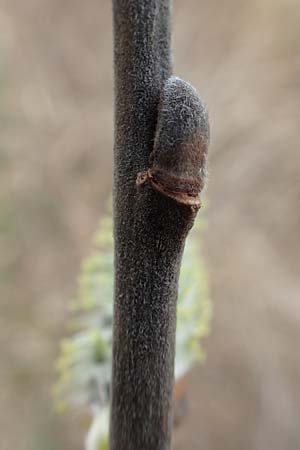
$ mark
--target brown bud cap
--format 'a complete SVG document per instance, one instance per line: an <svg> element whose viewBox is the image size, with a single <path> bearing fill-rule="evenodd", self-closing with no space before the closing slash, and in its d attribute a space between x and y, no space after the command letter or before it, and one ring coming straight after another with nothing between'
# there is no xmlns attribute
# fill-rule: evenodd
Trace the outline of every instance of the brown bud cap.
<svg viewBox="0 0 300 450"><path fill-rule="evenodd" d="M191 85L177 77L172 77L167 80L163 90L158 112L158 119L153 151L150 156L150 167L147 172L139 175L137 182L141 184L146 178L156 190L182 204L198 208L201 206L200 199L200 193L204 186L206 174L206 164L209 139L209 126L207 109L195 90Z"/></svg>

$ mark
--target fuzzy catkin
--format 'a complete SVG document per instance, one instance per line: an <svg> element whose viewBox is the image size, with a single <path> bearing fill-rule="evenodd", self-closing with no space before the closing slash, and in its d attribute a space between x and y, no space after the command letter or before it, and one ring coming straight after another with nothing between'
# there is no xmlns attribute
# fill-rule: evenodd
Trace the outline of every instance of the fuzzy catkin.
<svg viewBox="0 0 300 450"><path fill-rule="evenodd" d="M148 180L154 189L182 204L197 208L201 207L200 195L205 183L207 153L209 141L209 126L207 109L194 88L188 83L173 75L164 83L158 108L158 118L154 142L154 148L150 156L150 167L147 172L138 173L137 184L142 185Z"/></svg>

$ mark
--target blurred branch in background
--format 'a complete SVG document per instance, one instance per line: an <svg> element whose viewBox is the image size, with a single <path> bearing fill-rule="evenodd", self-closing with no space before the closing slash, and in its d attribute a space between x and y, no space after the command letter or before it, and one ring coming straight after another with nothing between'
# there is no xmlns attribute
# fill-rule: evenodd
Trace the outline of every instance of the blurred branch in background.
<svg viewBox="0 0 300 450"><path fill-rule="evenodd" d="M93 418L86 440L86 450L101 450L107 447L111 374L113 291L113 259L112 220L110 216L103 216L94 240L94 251L83 263L79 283L78 295L71 305L73 316L69 323L72 334L62 341L61 353L57 366L60 377L55 387L55 396L58 408L63 411L69 407L83 415L89 412ZM177 330L175 370L175 376L177 383L175 387L175 420L179 421L184 412L183 407L186 401L186 391L181 392L187 374L198 361L202 361L204 355L199 341L208 333L211 316L211 303L209 299L207 277L203 262L199 255L199 233L202 225L198 223L197 229L193 231L187 242L183 259L179 287ZM82 429L83 436L86 430Z"/></svg>

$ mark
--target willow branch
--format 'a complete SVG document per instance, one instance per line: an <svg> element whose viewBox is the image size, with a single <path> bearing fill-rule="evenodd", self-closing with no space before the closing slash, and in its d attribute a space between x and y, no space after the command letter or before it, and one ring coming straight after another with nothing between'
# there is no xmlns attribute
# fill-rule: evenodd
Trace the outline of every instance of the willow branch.
<svg viewBox="0 0 300 450"><path fill-rule="evenodd" d="M185 239L200 206L200 193L204 185L206 156L209 137L207 112L196 92L189 84L171 75L170 50L170 9L169 0L113 0L114 35L115 93L114 200L115 280L113 357L112 396L110 434L110 450L166 450L170 448L172 421L172 398L174 379L174 358L178 280L181 260Z"/></svg>

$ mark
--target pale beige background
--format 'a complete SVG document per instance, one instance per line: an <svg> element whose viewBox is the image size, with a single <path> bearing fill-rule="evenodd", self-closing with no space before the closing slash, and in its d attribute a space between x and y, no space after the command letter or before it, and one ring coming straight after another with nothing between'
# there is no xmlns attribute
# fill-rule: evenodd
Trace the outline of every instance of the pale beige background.
<svg viewBox="0 0 300 450"><path fill-rule="evenodd" d="M212 140L210 161L209 206L205 216L209 226L204 235L204 251L210 272L214 312L212 332L206 342L207 358L205 366L194 370L190 377L190 414L175 435L174 448L180 450L298 450L300 446L300 361L299 357L300 321L300 181L299 125L300 119L300 6L298 0L217 1L177 0L174 4L174 41L176 73L194 84L209 105L212 125ZM0 0L0 176L1 288L0 325L1 353L0 422L1 450L81 450L82 423L78 417L58 417L53 414L50 398L54 362L67 315L66 300L74 294L81 258L89 252L90 241L111 189L112 151L112 42L110 1L106 0Z"/></svg>

